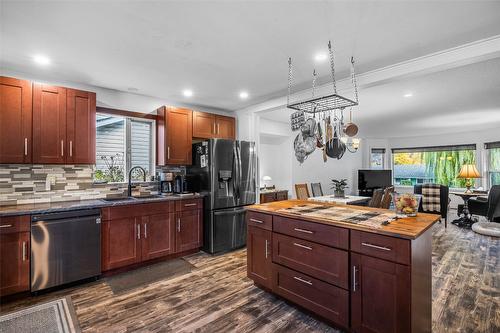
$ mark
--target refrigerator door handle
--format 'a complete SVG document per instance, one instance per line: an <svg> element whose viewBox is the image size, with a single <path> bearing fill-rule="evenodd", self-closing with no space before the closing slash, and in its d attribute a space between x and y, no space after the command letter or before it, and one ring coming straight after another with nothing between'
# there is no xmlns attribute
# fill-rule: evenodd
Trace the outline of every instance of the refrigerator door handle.
<svg viewBox="0 0 500 333"><path fill-rule="evenodd" d="M236 146L237 158L238 171L237 182L237 193L238 203L241 196L241 188L242 172L241 153L241 151L239 145L239 141Z"/></svg>
<svg viewBox="0 0 500 333"><path fill-rule="evenodd" d="M241 214L246 212L246 209L242 208L240 209L230 210L218 211L214 211L214 215L220 216L223 215L232 215Z"/></svg>

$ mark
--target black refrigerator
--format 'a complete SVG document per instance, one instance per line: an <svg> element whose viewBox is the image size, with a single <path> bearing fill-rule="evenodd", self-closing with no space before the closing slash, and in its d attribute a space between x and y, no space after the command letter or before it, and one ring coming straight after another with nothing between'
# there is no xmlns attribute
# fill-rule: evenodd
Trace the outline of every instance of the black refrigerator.
<svg viewBox="0 0 500 333"><path fill-rule="evenodd" d="M246 237L245 206L254 204L256 200L256 158L254 142L229 140L225 139L212 139L193 144L193 164L187 168L187 174L191 179L192 189L205 195L204 200L204 243L203 250L213 254L229 251L246 246Z"/></svg>

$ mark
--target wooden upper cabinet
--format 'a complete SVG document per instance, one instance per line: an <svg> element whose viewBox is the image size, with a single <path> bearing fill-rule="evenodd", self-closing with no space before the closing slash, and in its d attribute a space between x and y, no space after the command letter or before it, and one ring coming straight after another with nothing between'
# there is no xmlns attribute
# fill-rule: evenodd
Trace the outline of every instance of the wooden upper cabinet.
<svg viewBox="0 0 500 333"><path fill-rule="evenodd" d="M95 150L96 144L96 93L71 89L67 89L67 128L66 132L67 136L65 144L67 153L66 159L66 163L71 164L94 164L96 156Z"/></svg>
<svg viewBox="0 0 500 333"><path fill-rule="evenodd" d="M235 139L235 118L231 117L216 115L216 133L215 137L225 139Z"/></svg>
<svg viewBox="0 0 500 333"><path fill-rule="evenodd" d="M193 116L191 110L182 108L167 107L163 107L157 110L158 117L157 120L157 165L191 165L192 161L192 130Z"/></svg>
<svg viewBox="0 0 500 333"><path fill-rule="evenodd" d="M215 137L216 129L216 116L213 114L203 112L193 111L193 137L198 138L202 138L209 139Z"/></svg>
<svg viewBox="0 0 500 333"><path fill-rule="evenodd" d="M32 82L6 77L0 77L0 163L31 163L32 159Z"/></svg>
<svg viewBox="0 0 500 333"><path fill-rule="evenodd" d="M33 163L64 164L66 160L67 149L65 149L66 143L66 90L65 88L35 83L33 93Z"/></svg>

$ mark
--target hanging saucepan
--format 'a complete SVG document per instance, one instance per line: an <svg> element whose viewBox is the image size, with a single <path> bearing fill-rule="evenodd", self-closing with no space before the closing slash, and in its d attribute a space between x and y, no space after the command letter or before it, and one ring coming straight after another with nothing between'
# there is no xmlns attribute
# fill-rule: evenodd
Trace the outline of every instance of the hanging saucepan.
<svg viewBox="0 0 500 333"><path fill-rule="evenodd" d="M350 137L354 137L358 132L358 126L352 122L352 110L350 110L350 119L348 123L343 126L343 131L346 135Z"/></svg>
<svg viewBox="0 0 500 333"><path fill-rule="evenodd" d="M345 152L346 148L345 144L339 140L339 138L337 134L337 129L335 129L333 137L327 144L326 147L326 155L331 158L336 158L338 159L343 158L342 157Z"/></svg>

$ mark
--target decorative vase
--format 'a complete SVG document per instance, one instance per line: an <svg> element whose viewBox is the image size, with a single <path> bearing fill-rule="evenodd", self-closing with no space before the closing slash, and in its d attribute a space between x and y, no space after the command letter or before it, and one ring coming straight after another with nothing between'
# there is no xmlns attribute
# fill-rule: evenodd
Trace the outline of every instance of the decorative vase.
<svg viewBox="0 0 500 333"><path fill-rule="evenodd" d="M334 190L334 197L337 198L344 198L345 196L345 191L343 190Z"/></svg>

